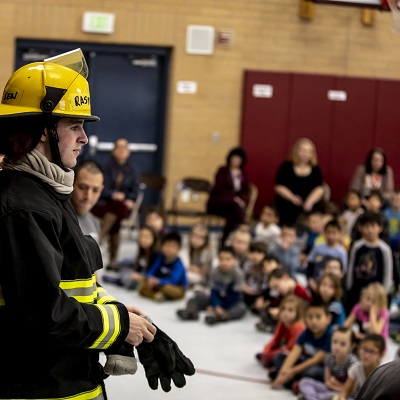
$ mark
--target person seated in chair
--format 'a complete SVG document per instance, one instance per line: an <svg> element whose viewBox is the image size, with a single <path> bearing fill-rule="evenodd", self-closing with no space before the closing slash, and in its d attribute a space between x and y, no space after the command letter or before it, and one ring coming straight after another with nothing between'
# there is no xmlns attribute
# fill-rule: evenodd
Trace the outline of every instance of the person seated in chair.
<svg viewBox="0 0 400 400"><path fill-rule="evenodd" d="M238 226L244 223L245 213L246 207L249 201L250 190L249 185L249 180L246 172L244 169L247 159L246 153L243 148L238 147L231 150L227 156L226 165L219 168L216 174L214 187L211 190L207 206L207 210L208 214L212 214L224 217L226 221L220 245L224 245L226 240L231 232L235 230Z"/></svg>
<svg viewBox="0 0 400 400"><path fill-rule="evenodd" d="M102 219L99 243L102 244L107 235L109 236L109 261L107 269L115 269L117 259L119 244L119 233L122 220L128 218L135 204L139 189L139 180L136 171L129 161L130 153L128 141L124 138L119 138L115 140L111 158L107 164L103 167L104 173L104 189L98 203L93 209L93 214Z"/></svg>

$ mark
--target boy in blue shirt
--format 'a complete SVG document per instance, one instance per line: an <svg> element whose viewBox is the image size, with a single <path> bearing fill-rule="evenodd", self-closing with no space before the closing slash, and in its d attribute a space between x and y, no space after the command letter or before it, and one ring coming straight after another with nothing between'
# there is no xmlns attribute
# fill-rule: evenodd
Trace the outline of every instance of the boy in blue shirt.
<svg viewBox="0 0 400 400"><path fill-rule="evenodd" d="M308 306L305 320L307 327L299 337L296 344L288 355L281 354L277 355L273 361L275 369L271 375L272 378L276 377L272 384L272 388L276 389L284 386L292 389L298 395L298 381L304 377L309 377L322 382L324 381L324 362L326 354L330 352L330 346L332 333L332 329L330 325L332 317L328 307L320 301L315 301Z"/></svg>
<svg viewBox="0 0 400 400"><path fill-rule="evenodd" d="M179 234L175 232L169 232L161 239L161 253L150 267L145 279L142 282L139 292L140 295L151 298L159 302L166 300L171 300L180 299L184 297L187 284L187 280L185 268L178 255L181 248L181 238Z"/></svg>
<svg viewBox="0 0 400 400"><path fill-rule="evenodd" d="M317 288L317 285L323 273L325 263L328 258L337 258L341 260L344 273L346 272L348 259L346 250L341 243L342 239L341 226L337 220L331 220L324 226L325 242L314 246L311 251L308 258L308 265L306 273L309 286L314 294Z"/></svg>

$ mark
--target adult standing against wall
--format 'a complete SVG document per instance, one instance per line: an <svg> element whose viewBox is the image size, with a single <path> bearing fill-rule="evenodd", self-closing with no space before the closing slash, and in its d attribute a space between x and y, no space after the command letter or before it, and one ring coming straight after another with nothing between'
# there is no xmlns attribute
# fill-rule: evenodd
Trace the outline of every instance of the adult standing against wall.
<svg viewBox="0 0 400 400"><path fill-rule="evenodd" d="M280 218L280 223L295 223L300 213L311 211L319 206L324 195L323 179L321 171L318 163L316 150L312 141L306 138L301 138L294 144L291 155L289 160L283 162L279 168L275 180L276 206L279 212Z"/></svg>
<svg viewBox="0 0 400 400"><path fill-rule="evenodd" d="M101 220L100 245L108 235L109 239L109 258L108 269L114 269L117 262L118 253L120 238L120 232L121 221L129 217L131 211L135 204L139 189L139 180L135 169L129 161L130 153L128 141L124 138L117 138L114 142L114 147L109 161L103 166L104 174L104 188L98 203L92 210L93 214L102 219Z"/></svg>
<svg viewBox="0 0 400 400"><path fill-rule="evenodd" d="M379 190L385 202L390 202L394 187L394 177L392 168L387 165L387 158L384 150L378 147L375 147L369 151L364 164L357 167L352 178L349 189L356 190L361 194L363 199L369 196L372 190Z"/></svg>
<svg viewBox="0 0 400 400"><path fill-rule="evenodd" d="M207 205L207 213L217 215L224 217L226 221L221 240L221 244L223 245L231 232L244 222L245 210L249 200L249 182L247 174L244 168L247 161L247 156L245 150L239 146L229 151L226 160L226 164L218 169L215 178L215 183L211 190Z"/></svg>
<svg viewBox="0 0 400 400"><path fill-rule="evenodd" d="M0 106L0 153L5 154L0 179L0 337L0 398L17 399L81 399L102 400L106 398L103 380L104 373L99 361L99 353L108 349L118 351L125 342L137 346L144 340L152 341L156 330L154 326L139 315L139 310L121 304L96 283L94 272L102 266L101 253L95 239L83 235L70 202L74 178L73 167L82 148L88 141L83 126L84 122L99 120L91 112L86 63L80 50L62 55L44 62L29 64L16 71L7 82Z"/></svg>

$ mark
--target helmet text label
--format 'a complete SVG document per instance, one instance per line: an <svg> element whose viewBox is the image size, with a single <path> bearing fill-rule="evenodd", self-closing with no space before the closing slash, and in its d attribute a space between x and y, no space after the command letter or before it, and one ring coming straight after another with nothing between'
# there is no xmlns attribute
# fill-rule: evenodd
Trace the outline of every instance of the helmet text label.
<svg viewBox="0 0 400 400"><path fill-rule="evenodd" d="M83 105L90 105L90 97L88 96L80 96L78 95L74 97L75 105L77 107L79 107Z"/></svg>

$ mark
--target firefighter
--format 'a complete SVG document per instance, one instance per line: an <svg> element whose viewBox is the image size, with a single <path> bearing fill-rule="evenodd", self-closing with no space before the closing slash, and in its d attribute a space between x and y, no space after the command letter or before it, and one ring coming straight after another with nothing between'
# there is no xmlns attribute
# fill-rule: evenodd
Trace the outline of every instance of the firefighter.
<svg viewBox="0 0 400 400"><path fill-rule="evenodd" d="M168 363L170 358L176 356L152 342L157 330L153 324L141 316L141 310L121 304L96 283L95 271L102 267L101 251L92 237L83 235L69 201L73 186L74 174L72 170L83 147L88 141L83 126L84 122L96 121L100 119L91 114L89 86L87 80L88 69L81 50L76 50L41 62L29 64L14 72L5 87L0 106L0 153L5 155L0 178L0 399L107 399L103 380L106 375L99 361L99 352L105 351L118 353L123 346L138 346L143 357L147 376L157 380L162 374L172 377L186 373L175 364L168 375L154 358L154 346L158 346L160 363ZM177 359L186 361L176 346ZM169 344L176 345L167 335L161 333Z"/></svg>

